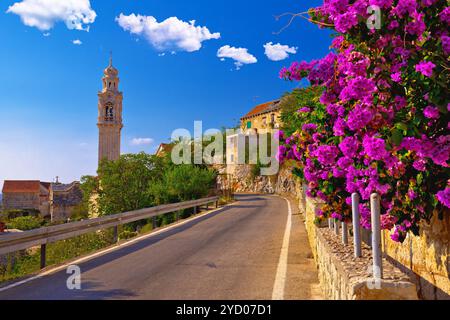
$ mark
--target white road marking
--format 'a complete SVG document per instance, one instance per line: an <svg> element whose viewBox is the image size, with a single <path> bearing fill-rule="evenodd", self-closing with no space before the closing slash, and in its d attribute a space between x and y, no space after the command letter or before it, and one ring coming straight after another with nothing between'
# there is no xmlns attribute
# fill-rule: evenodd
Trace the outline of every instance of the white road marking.
<svg viewBox="0 0 450 320"><path fill-rule="evenodd" d="M65 269L71 265L76 265L93 259L106 254L131 245L135 243L152 237L157 235L201 218L205 216L209 215L225 208L224 207L209 211L203 214L184 220L183 221L167 227L156 231L152 233L135 238L128 241L112 247L81 258L43 272L31 277L11 284L0 288L0 292L2 292L27 283L55 273ZM230 206L236 205L233 203L226 206Z"/></svg>
<svg viewBox="0 0 450 320"><path fill-rule="evenodd" d="M272 300L284 300L284 296L285 286L287 274L288 254L290 238L292 222L292 212L290 202L288 199L284 198L288 205L288 216L282 246L276 275L273 290L272 296Z"/></svg>

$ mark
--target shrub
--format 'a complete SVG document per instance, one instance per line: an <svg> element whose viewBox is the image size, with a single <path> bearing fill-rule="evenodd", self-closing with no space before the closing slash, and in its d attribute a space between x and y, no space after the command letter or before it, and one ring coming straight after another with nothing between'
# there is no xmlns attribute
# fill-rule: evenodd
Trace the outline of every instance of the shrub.
<svg viewBox="0 0 450 320"><path fill-rule="evenodd" d="M35 229L42 227L44 223L44 219L41 217L26 216L24 217L19 217L12 219L7 222L7 228L10 229L16 229L24 231Z"/></svg>
<svg viewBox="0 0 450 320"><path fill-rule="evenodd" d="M127 230L123 230L119 235L119 239L121 240L125 240L130 239L138 235L138 233L133 231Z"/></svg>
<svg viewBox="0 0 450 320"><path fill-rule="evenodd" d="M144 226L140 228L139 232L140 234L144 234L148 233L153 230L153 223L151 222L144 225Z"/></svg>
<svg viewBox="0 0 450 320"><path fill-rule="evenodd" d="M369 15L366 10L374 1L359 0L355 1L325 1L322 6L310 10L311 20L321 26L333 29L337 32L332 45L333 51L322 59L309 62L295 62L288 68L283 68L280 74L282 78L299 81L306 78L312 85L325 88L320 98L320 104L299 106L293 117L299 117L286 132L281 134L282 142L278 155L280 160L295 160L294 171L309 184L309 196L318 197L327 202L319 215L345 221L351 219L350 195L355 192L360 194L365 203L361 205L361 223L364 228L370 228L370 211L367 204L371 193L377 192L382 198L382 228L392 231L391 238L395 241L403 242L409 230L417 236L421 220L430 221L433 213L447 214L450 207L450 184L449 175L450 139L448 121L448 96L449 78L448 55L450 51L448 34L449 12L447 0L417 1L375 1L382 8L383 24L379 30L370 30L366 25Z"/></svg>

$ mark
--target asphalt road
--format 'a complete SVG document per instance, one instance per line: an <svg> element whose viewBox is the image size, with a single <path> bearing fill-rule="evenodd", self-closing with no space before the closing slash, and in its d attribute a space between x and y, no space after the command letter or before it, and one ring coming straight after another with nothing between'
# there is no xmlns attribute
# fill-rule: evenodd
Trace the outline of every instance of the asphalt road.
<svg viewBox="0 0 450 320"><path fill-rule="evenodd" d="M64 270L34 280L13 288L0 292L0 300L13 299L62 300L83 299L131 299L210 300L219 299L223 300L246 299L252 300L271 299L285 231L288 212L286 200L275 196L243 195L238 197L239 201L216 212L140 241L79 264L81 271L81 290L68 290L66 282L69 275ZM293 274L286 280L292 279L294 287L290 284L288 298L310 298L311 287L316 281L316 274L308 253L303 250L304 243L298 248L290 248L290 259L293 265L287 270ZM300 236L296 230L301 226L300 221L293 221L294 238ZM298 272L306 272L303 279L298 278Z"/></svg>

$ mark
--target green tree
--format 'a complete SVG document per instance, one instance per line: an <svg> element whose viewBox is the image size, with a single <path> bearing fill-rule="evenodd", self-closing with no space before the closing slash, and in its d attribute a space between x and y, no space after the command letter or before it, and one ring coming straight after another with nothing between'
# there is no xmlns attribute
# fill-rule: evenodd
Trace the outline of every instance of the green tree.
<svg viewBox="0 0 450 320"><path fill-rule="evenodd" d="M148 192L149 186L155 182L161 180L165 170L171 166L168 162L167 158L163 158L143 153L122 155L117 161L101 161L98 171L99 186L98 187L98 205L100 215L105 215L136 210L154 205L154 200Z"/></svg>
<svg viewBox="0 0 450 320"><path fill-rule="evenodd" d="M178 166L175 166L165 172L162 179L150 185L148 191L157 204L168 203L198 199L207 196L215 185L217 175L216 171L191 165L182 165Z"/></svg>
<svg viewBox="0 0 450 320"><path fill-rule="evenodd" d="M92 195L98 193L99 188L98 187L98 181L97 177L91 176L83 176L81 179L81 183L80 187L83 193L83 197L82 202L73 209L71 217L72 220L80 220L89 218L89 215L92 203L92 198L91 200Z"/></svg>

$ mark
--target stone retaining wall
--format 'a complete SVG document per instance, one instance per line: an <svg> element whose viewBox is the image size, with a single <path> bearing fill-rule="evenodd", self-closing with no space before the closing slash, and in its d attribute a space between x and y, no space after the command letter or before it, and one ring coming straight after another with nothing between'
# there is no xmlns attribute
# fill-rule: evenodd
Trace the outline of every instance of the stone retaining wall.
<svg viewBox="0 0 450 320"><path fill-rule="evenodd" d="M450 214L444 212L444 216L441 221L436 213L430 223L421 223L420 237L409 235L403 244L397 243L391 240L388 232L385 232L385 239L384 251L388 254L392 261L409 274L417 287L420 299L435 300L450 300Z"/></svg>
<svg viewBox="0 0 450 320"><path fill-rule="evenodd" d="M353 255L352 245L343 246L332 230L325 228L316 228L316 234L315 249L317 256L316 260L318 267L320 284L324 294L328 299L339 300L414 300L418 299L415 285L409 281L409 277L400 270L386 260L383 261L384 275L383 280L378 283L374 282L371 273L372 260L370 247L363 246L363 258L354 258Z"/></svg>

